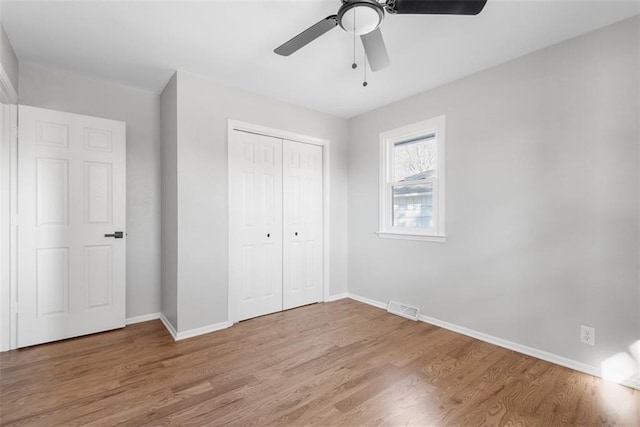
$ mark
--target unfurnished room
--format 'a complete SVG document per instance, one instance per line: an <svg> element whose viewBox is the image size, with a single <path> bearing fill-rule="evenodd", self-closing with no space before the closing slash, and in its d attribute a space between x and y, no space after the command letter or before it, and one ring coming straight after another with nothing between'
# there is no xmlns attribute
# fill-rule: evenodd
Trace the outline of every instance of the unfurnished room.
<svg viewBox="0 0 640 427"><path fill-rule="evenodd" d="M0 0L0 426L292 425L349 426L640 426L640 2L636 0L132 0Z"/></svg>

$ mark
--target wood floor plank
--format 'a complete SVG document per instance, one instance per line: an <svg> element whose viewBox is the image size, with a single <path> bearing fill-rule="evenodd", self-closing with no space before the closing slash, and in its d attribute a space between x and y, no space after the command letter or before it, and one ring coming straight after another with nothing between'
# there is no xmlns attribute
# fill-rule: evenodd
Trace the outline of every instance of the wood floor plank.
<svg viewBox="0 0 640 427"><path fill-rule="evenodd" d="M410 321L349 299L329 303L317 304L245 321L228 329L174 343L160 321L145 322L117 330L0 354L0 425L72 426L211 425L383 425L387 426L410 425L603 425L640 426L640 392L492 345L427 324Z"/></svg>

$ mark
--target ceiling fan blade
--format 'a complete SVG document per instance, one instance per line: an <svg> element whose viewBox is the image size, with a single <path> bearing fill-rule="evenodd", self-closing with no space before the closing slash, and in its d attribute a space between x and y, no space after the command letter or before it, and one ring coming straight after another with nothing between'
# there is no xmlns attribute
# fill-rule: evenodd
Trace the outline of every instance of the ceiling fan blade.
<svg viewBox="0 0 640 427"><path fill-rule="evenodd" d="M466 15L476 15L482 11L487 1L488 0L396 0L392 9L398 14L443 14Z"/></svg>
<svg viewBox="0 0 640 427"><path fill-rule="evenodd" d="M363 44L367 58L369 62L371 70L375 72L383 69L390 65L390 62L381 31L378 27L377 29L369 33L361 35L361 40Z"/></svg>
<svg viewBox="0 0 640 427"><path fill-rule="evenodd" d="M332 15L318 22L275 49L274 53L284 56L288 56L295 52L306 45L338 25L337 15Z"/></svg>

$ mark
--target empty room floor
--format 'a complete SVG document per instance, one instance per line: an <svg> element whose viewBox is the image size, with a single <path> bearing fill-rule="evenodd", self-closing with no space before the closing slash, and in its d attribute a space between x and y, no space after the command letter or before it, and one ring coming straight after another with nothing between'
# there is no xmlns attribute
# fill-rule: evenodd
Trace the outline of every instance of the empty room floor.
<svg viewBox="0 0 640 427"><path fill-rule="evenodd" d="M144 322L123 329L0 354L0 425L265 425L269 424L366 425L640 425L640 392L430 325L393 316L380 309L347 299L331 303L317 304L245 321L225 330L175 343L160 321Z"/></svg>

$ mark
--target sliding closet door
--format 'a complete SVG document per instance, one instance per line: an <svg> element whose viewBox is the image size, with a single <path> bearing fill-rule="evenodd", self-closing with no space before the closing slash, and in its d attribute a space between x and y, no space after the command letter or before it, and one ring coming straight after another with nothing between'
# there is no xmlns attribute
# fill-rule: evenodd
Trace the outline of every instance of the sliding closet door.
<svg viewBox="0 0 640 427"><path fill-rule="evenodd" d="M322 301L323 267L323 243L322 239L323 223L323 167L322 162L323 154L322 147L313 145L283 140L283 257L284 261L283 282L283 308L287 309L303 305Z"/></svg>
<svg viewBox="0 0 640 427"><path fill-rule="evenodd" d="M229 146L230 190L230 237L230 297L235 311L232 315L234 322L282 310L282 140L275 138L239 131L233 131Z"/></svg>

